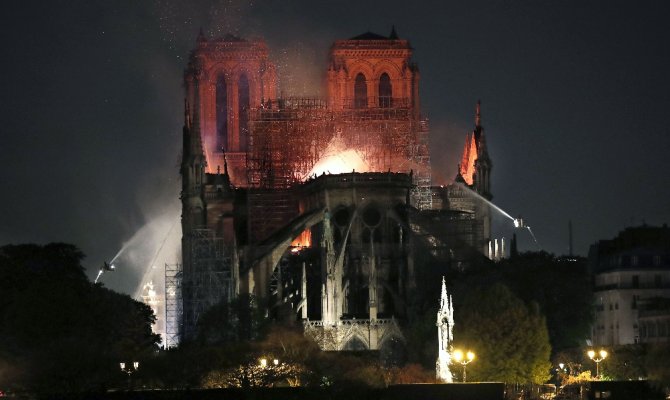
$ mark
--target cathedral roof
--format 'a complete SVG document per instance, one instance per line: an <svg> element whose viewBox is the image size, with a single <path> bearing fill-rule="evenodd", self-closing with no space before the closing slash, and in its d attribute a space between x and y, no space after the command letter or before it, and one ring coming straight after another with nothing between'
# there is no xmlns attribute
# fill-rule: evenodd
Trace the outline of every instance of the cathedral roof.
<svg viewBox="0 0 670 400"><path fill-rule="evenodd" d="M370 31L367 31L367 32L351 38L348 40L393 40L391 38L374 33Z"/></svg>

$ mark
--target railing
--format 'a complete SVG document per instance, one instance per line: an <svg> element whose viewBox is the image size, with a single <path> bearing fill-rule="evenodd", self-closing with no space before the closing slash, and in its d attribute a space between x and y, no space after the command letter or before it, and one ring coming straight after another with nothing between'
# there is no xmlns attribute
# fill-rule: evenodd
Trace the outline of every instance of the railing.
<svg viewBox="0 0 670 400"><path fill-rule="evenodd" d="M342 100L343 109L359 109L363 110L371 108L409 108L411 104L408 98L397 98L389 96L383 96L371 97L369 96L363 99L347 98Z"/></svg>
<svg viewBox="0 0 670 400"><path fill-rule="evenodd" d="M395 318L385 319L377 319L373 320L367 319L357 319L348 319L340 320L334 323L325 323L321 320L311 320L307 319L303 323L305 327L318 327L343 326L353 326L357 325L362 326L378 326L396 324Z"/></svg>

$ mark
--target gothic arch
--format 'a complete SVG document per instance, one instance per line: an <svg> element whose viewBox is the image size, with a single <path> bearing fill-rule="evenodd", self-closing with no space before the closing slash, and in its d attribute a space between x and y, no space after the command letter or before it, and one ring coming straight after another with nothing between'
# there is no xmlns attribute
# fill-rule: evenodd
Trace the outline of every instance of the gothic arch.
<svg viewBox="0 0 670 400"><path fill-rule="evenodd" d="M357 334L353 334L345 339L344 343L341 350L352 351L364 351L369 349L369 345L365 339L361 336Z"/></svg>
<svg viewBox="0 0 670 400"><path fill-rule="evenodd" d="M369 82L363 73L358 73L355 77L353 87L353 108L368 108L368 102Z"/></svg>
<svg viewBox="0 0 670 400"><path fill-rule="evenodd" d="M393 99L393 84L390 77L387 73L382 73L379 79L377 89L378 106L384 108L388 108L392 107Z"/></svg>
<svg viewBox="0 0 670 400"><path fill-rule="evenodd" d="M215 130L216 140L216 148L228 148L228 124L230 99L229 92L229 87L230 81L224 72L215 76L214 85Z"/></svg>
<svg viewBox="0 0 670 400"><path fill-rule="evenodd" d="M239 76L237 87L237 93L234 95L237 96L238 112L237 111L239 128L238 132L239 150L246 152L248 148L249 140L249 128L248 124L250 109L252 105L252 89L250 80L246 74L242 72Z"/></svg>
<svg viewBox="0 0 670 400"><path fill-rule="evenodd" d="M348 79L353 80L360 73L364 74L367 80L371 80L375 78L375 69L374 65L370 62L363 59L359 59L347 67L348 73Z"/></svg>
<svg viewBox="0 0 670 400"><path fill-rule="evenodd" d="M385 59L378 62L374 65L374 76L375 80L379 80L383 73L387 73L392 81L399 80L404 78L402 69L395 63L387 59Z"/></svg>
<svg viewBox="0 0 670 400"><path fill-rule="evenodd" d="M261 73L253 68L249 68L249 65L243 64L237 64L232 68L230 73L233 80L239 84L241 77L245 75L248 81L250 106L256 105L260 103L260 98L262 91L261 85L262 83Z"/></svg>
<svg viewBox="0 0 670 400"><path fill-rule="evenodd" d="M365 77L366 89L366 95L368 99L366 107L371 106L369 99L374 97L376 84L374 82L374 67L368 60L359 60L351 65L348 70L346 96L352 102L351 106L354 106L353 102L355 98L355 82L360 73Z"/></svg>

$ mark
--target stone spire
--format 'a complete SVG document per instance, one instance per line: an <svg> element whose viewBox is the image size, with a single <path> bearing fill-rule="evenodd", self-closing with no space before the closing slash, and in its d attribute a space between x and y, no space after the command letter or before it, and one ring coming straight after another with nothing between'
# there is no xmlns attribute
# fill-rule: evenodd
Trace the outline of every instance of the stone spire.
<svg viewBox="0 0 670 400"><path fill-rule="evenodd" d="M392 25L392 29L390 35L389 34L389 39L394 40L398 40L399 38L395 28L395 25Z"/></svg>
<svg viewBox="0 0 670 400"><path fill-rule="evenodd" d="M453 340L453 328L454 324L453 313L453 305L451 297L447 292L445 280L443 276L442 283L440 303L440 308L437 313L438 341L439 345L438 350L438 359L436 363L436 375L437 379L447 383L453 382L453 377L449 367L451 360L451 343Z"/></svg>

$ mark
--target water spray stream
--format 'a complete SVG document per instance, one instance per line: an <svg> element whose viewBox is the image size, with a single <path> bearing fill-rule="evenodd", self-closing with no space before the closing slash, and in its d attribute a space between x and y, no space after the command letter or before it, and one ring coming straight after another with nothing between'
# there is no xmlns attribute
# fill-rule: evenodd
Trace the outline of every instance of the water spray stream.
<svg viewBox="0 0 670 400"><path fill-rule="evenodd" d="M469 187L461 183L457 183L457 184L466 189L467 189L468 193L481 200L500 213L515 223L515 227L517 224L516 219L496 205L489 200L482 196L478 193Z"/></svg>
<svg viewBox="0 0 670 400"><path fill-rule="evenodd" d="M540 248L540 247L538 242L535 236L530 227L531 226L525 226L528 230L535 243L538 248L539 250Z"/></svg>
<svg viewBox="0 0 670 400"><path fill-rule="evenodd" d="M97 283L99 279L103 273L103 269L100 269L94 281L94 283Z"/></svg>
<svg viewBox="0 0 670 400"><path fill-rule="evenodd" d="M122 253L126 250L130 243L130 241L126 241L128 242L124 243L120 250L117 253L112 259L109 264L112 265Z"/></svg>

